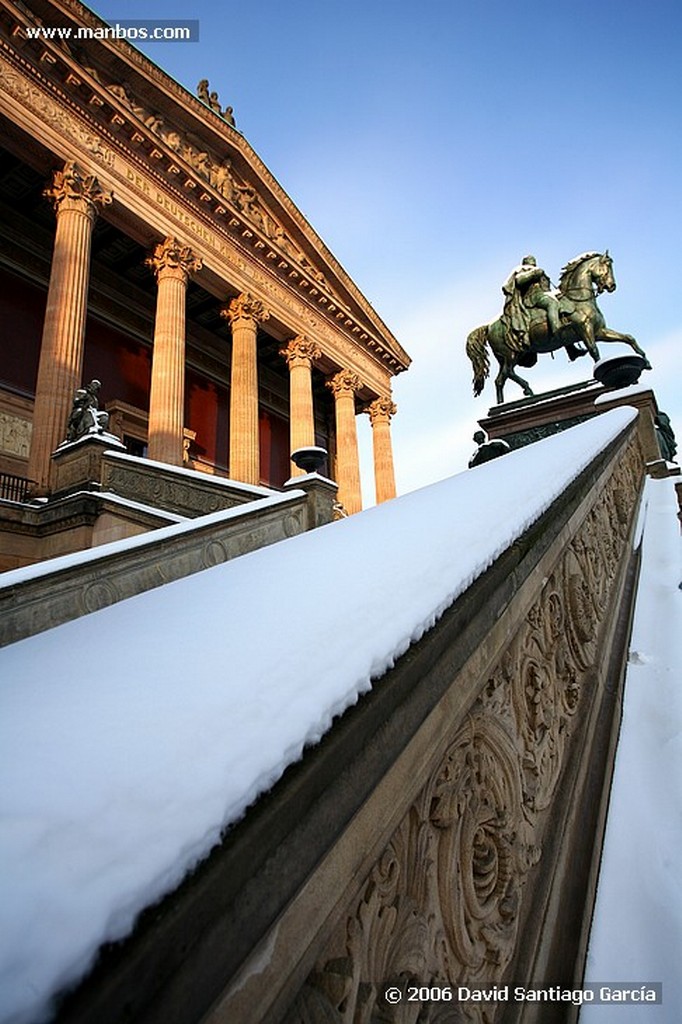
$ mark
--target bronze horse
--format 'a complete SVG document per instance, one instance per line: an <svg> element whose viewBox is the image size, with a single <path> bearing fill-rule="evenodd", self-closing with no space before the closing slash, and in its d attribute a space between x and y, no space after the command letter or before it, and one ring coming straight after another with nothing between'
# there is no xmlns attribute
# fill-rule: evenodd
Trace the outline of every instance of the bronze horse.
<svg viewBox="0 0 682 1024"><path fill-rule="evenodd" d="M516 366L534 366L538 354L566 348L570 358L589 353L595 362L600 358L597 341L626 343L639 355L646 359L645 354L632 336L607 328L603 316L596 303L596 296L604 291L613 292L616 287L611 258L607 250L603 255L592 251L576 257L562 269L558 292L562 325L558 333L550 335L545 312L541 309L531 310L531 321L527 347L515 346L502 316L490 324L476 328L467 338L466 350L474 369L473 387L475 396L481 394L491 366L485 344L490 347L500 366L495 382L498 405L502 403L504 385L509 378L520 385L526 397L534 395L528 383L516 373ZM576 347L581 342L587 351ZM645 366L651 368L647 359Z"/></svg>

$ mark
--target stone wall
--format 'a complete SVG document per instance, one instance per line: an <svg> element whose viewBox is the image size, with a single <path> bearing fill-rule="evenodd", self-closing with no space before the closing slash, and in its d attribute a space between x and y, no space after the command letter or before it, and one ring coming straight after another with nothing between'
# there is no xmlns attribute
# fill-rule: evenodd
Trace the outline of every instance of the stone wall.
<svg viewBox="0 0 682 1024"><path fill-rule="evenodd" d="M146 591L331 521L337 485L320 477L304 477L298 487L290 487L286 493L272 492L267 496L183 523L150 532L148 523L143 535L130 536L136 522L129 523L126 542L82 552L66 560L50 560L37 566L0 574L0 647ZM89 503L93 530L119 530L124 510L100 494L77 495L65 500L77 506ZM139 522L143 506L135 508L135 519ZM27 512L39 513L25 508L16 512L26 517Z"/></svg>
<svg viewBox="0 0 682 1024"><path fill-rule="evenodd" d="M483 988L573 986L580 983L592 907L637 572L633 538L645 463L636 427L631 425L443 616L439 623L260 800L177 892L143 915L133 936L119 947L104 952L91 976L62 1005L59 1021L77 1024L121 1021L220 1024L368 1024L375 1022L510 1024L575 1020L577 1007L564 1003L526 1003L513 1000L411 1002L410 990L425 986ZM385 999L388 986L401 993L397 1003Z"/></svg>

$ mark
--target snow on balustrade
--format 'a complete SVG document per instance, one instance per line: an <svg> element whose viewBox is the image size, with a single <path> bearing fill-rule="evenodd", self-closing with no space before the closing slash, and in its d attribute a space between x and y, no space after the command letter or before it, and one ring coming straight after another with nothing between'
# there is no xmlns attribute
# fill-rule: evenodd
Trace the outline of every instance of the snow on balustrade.
<svg viewBox="0 0 682 1024"><path fill-rule="evenodd" d="M175 887L259 795L270 788L288 766L382 675L549 505L636 414L621 408L495 461L367 511L161 587L0 650L0 764L3 777L0 954L0 1021L24 1024L46 1014L52 994L87 971L100 943L127 935L141 909Z"/></svg>

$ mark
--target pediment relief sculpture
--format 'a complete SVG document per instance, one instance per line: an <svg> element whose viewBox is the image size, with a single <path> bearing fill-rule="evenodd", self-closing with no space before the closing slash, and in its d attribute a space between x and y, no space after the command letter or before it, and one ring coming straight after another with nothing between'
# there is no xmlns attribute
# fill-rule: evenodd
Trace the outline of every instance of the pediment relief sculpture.
<svg viewBox="0 0 682 1024"><path fill-rule="evenodd" d="M86 71L141 122L150 131L182 158L242 216L265 235L273 245L277 247L288 260L292 260L322 288L333 295L324 275L303 253L263 203L255 187L235 174L230 157L216 159L193 143L187 136L165 122L159 113L140 104L127 88L119 83L105 83L96 68L86 67ZM217 112L210 97L218 95L208 93L208 80L199 83L199 98ZM225 112L220 112L221 116L230 123L227 113L232 108L227 108Z"/></svg>

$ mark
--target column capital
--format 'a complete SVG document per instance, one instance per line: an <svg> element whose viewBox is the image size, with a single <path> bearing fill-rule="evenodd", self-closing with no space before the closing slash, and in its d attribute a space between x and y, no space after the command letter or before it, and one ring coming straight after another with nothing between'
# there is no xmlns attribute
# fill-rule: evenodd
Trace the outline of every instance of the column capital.
<svg viewBox="0 0 682 1024"><path fill-rule="evenodd" d="M379 397L368 405L364 411L368 413L372 427L379 421L388 422L397 413L397 407L390 397Z"/></svg>
<svg viewBox="0 0 682 1024"><path fill-rule="evenodd" d="M349 394L352 396L362 388L362 382L358 374L348 369L345 369L340 371L327 381L326 385L332 392L335 398Z"/></svg>
<svg viewBox="0 0 682 1024"><path fill-rule="evenodd" d="M303 366L307 368L311 367L313 362L321 357L322 352L317 343L309 339L303 335L298 335L288 341L288 344L279 350L279 354L285 359L290 370L295 366Z"/></svg>
<svg viewBox="0 0 682 1024"><path fill-rule="evenodd" d="M243 292L236 298L232 299L228 306L221 310L221 316L229 320L231 325L240 320L250 320L257 324L269 319L270 315L261 301L247 292Z"/></svg>
<svg viewBox="0 0 682 1024"><path fill-rule="evenodd" d="M87 214L93 222L100 207L111 204L113 196L111 191L102 188L96 176L83 173L75 161L66 161L63 170L54 171L52 183L42 193L52 201L57 215L64 210L70 210Z"/></svg>
<svg viewBox="0 0 682 1024"><path fill-rule="evenodd" d="M169 236L156 246L153 255L145 260L145 264L152 269L158 282L162 279L168 277L174 277L182 280L186 283L191 275L201 269L203 264L201 258L196 255L189 245L183 245L174 236Z"/></svg>

